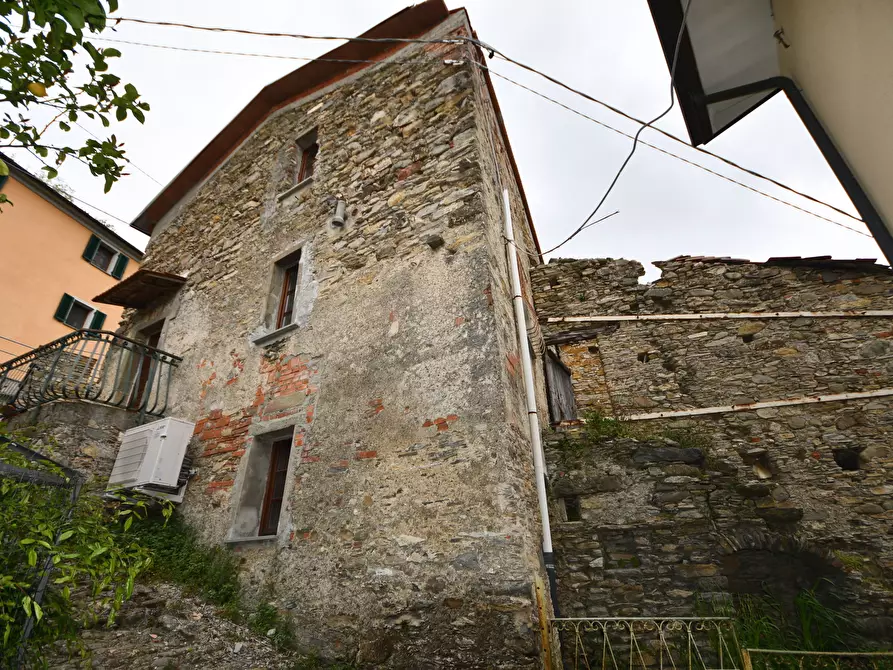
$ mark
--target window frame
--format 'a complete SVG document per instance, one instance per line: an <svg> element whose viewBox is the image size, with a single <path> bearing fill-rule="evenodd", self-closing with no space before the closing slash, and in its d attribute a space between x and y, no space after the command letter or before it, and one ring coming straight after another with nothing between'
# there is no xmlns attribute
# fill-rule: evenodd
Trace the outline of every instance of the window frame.
<svg viewBox="0 0 893 670"><path fill-rule="evenodd" d="M258 531L258 537L273 536L278 534L280 519L287 491L288 469L291 457L292 436L275 438L270 445L270 461L265 488L265 492L261 505L260 519ZM281 492L276 490L281 483Z"/></svg>
<svg viewBox="0 0 893 670"><path fill-rule="evenodd" d="M101 330L107 315L96 308L86 301L80 299L70 294L64 293L54 315L55 319L74 330ZM75 306L83 308L87 311L83 324L79 326L72 324L68 320L72 310ZM67 300L70 301L63 311L63 306Z"/></svg>
<svg viewBox="0 0 893 670"><path fill-rule="evenodd" d="M283 529L282 518L286 511L292 490L290 484L294 470L297 466L300 449L294 446L296 427L293 421L274 421L257 432L250 431L251 437L237 475L233 493L232 513L229 530L223 542L228 543L262 542L275 539Z"/></svg>
<svg viewBox="0 0 893 670"><path fill-rule="evenodd" d="M117 279L122 279L124 273L129 262L130 258L114 246L97 235L92 234L82 255L85 260L92 265L103 272ZM98 253L102 250L109 252L109 262L104 266L96 262Z"/></svg>
<svg viewBox="0 0 893 670"><path fill-rule="evenodd" d="M295 165L294 180L295 185L302 184L313 178L319 150L317 133L317 129L315 128L300 136L295 142L297 153Z"/></svg>
<svg viewBox="0 0 893 670"><path fill-rule="evenodd" d="M299 249L297 253L297 259L287 265L279 264L282 274L280 295L276 313L275 329L279 329L292 324L293 322L299 284L301 266Z"/></svg>

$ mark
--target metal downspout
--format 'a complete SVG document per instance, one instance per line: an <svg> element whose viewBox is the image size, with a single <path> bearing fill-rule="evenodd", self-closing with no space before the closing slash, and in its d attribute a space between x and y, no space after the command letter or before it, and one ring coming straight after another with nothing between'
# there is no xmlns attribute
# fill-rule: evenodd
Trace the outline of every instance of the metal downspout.
<svg viewBox="0 0 893 670"><path fill-rule="evenodd" d="M545 464L536 404L535 387L530 349L527 345L528 334L517 259L517 249L515 245L508 189L503 189L504 222L512 295L525 390L528 419L533 453L535 480L542 530L542 548L544 564L549 581L553 610L558 616L557 595L557 580L552 543L545 479Z"/></svg>

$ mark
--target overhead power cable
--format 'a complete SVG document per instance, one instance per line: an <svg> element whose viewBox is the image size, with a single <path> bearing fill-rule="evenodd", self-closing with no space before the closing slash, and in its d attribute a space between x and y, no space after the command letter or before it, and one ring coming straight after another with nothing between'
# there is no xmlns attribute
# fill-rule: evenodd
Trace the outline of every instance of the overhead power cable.
<svg viewBox="0 0 893 670"><path fill-rule="evenodd" d="M370 64L382 63L382 60L356 59L340 59L305 57L259 53L196 48L133 41L113 38L91 38L91 41L108 42L179 51L199 53L253 57L311 62L324 62Z"/></svg>
<svg viewBox="0 0 893 670"><path fill-rule="evenodd" d="M350 37L309 35L307 34L258 31L238 28L218 27L206 26L176 22L160 21L128 17L111 17L115 22L126 22L167 27L173 27L212 32L234 33L257 36L292 38L296 39L341 41L373 43L408 43L431 44L450 44L470 42L481 44L478 40L464 36L452 38L429 39L413 38L396 38L388 37L376 38L357 36Z"/></svg>
<svg viewBox="0 0 893 670"><path fill-rule="evenodd" d="M834 220L758 189L663 148L640 139L639 144L650 148L757 194L784 205L827 222L867 237L872 238L870 234ZM628 133L584 113L500 73L472 60L470 62L487 71L491 74L573 113L585 119L625 137L633 139L634 135Z"/></svg>
<svg viewBox="0 0 893 670"><path fill-rule="evenodd" d="M679 50L684 32L688 13L694 0L688 0L683 15L675 46L671 69L670 96L670 103L667 108L651 120L640 126L633 139L632 147L602 196L592 211L583 221L578 228L559 244L544 252L544 256L555 251L569 242L579 234L587 227L587 223L594 217L609 196L618 182L620 177L631 160L636 151L641 133L653 124L670 113L675 105L675 90L674 85L676 68Z"/></svg>
<svg viewBox="0 0 893 670"><path fill-rule="evenodd" d="M125 161L136 169L145 176L160 186L164 185L147 172L141 168L134 162L128 158L124 157ZM73 122L82 130L90 135L95 139L99 141L103 140L99 137L87 128L80 124L78 121Z"/></svg>
<svg viewBox="0 0 893 670"><path fill-rule="evenodd" d="M772 195L649 142L640 139L639 143L675 159L757 194L806 214L864 236L871 237L869 234ZM365 63L376 64L382 61L351 59L330 59L256 53L193 48L109 38L94 38L94 40L171 50L212 54L306 61L321 60L327 62ZM582 112L494 70L474 60L469 62L493 75L600 126L633 140L635 136ZM830 205L747 169L736 165L729 160L706 151L702 151L744 171L766 180L796 194L840 212L851 218L860 221L851 215ZM689 144L657 128L652 128L690 148ZM628 118L634 118L604 103L599 103ZM598 223L608 216L586 225L586 228Z"/></svg>
<svg viewBox="0 0 893 670"><path fill-rule="evenodd" d="M64 195L62 196L78 202L99 212L104 215L116 220L119 222L129 226L130 222L108 212L101 209L100 208L73 195Z"/></svg>
<svg viewBox="0 0 893 670"><path fill-rule="evenodd" d="M836 206L801 191L761 173L746 167L732 160L701 147L690 144L689 142L658 127L651 126L651 129L680 144L716 159L732 167L759 179L769 182L778 187L835 211L840 214L863 224L862 219ZM497 51L496 54L499 58L538 75L563 88L603 107L638 124L645 124L645 121L629 114L614 106L560 81L541 71L504 55Z"/></svg>
<svg viewBox="0 0 893 670"><path fill-rule="evenodd" d="M234 28L204 26L177 22L156 21L126 17L114 17L117 22L128 22L165 27L176 27L209 32L224 32L269 37L281 37L312 40L331 40L353 42L418 43L427 44L447 44L468 43L476 45L490 54L537 75L571 92L599 105L640 125L647 122L565 83L535 68L508 56L490 45L471 37L457 36L445 39L341 37L259 31ZM780 188L830 209L852 220L863 223L862 219L842 209L763 174L743 166L729 159L701 147L695 146L685 140L657 127L651 125L651 129L680 144L716 159L755 178L767 181ZM208 53L215 53L275 58L287 58L273 55L207 50ZM144 43L134 44L187 51L200 50ZM527 89L547 99L551 99L531 89ZM347 61L343 62L376 62L380 61ZM681 159L696 166L693 162ZM325 60L320 58L307 60ZM337 62L341 59L329 59ZM111 40L109 38L93 38ZM832 219L824 219L835 223Z"/></svg>

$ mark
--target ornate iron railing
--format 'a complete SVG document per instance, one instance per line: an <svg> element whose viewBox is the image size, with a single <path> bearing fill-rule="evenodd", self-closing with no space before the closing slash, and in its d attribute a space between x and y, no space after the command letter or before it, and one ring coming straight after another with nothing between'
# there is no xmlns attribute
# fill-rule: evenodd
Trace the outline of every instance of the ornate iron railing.
<svg viewBox="0 0 893 670"><path fill-rule="evenodd" d="M66 399L86 400L114 406L148 415L162 416L166 409L173 371L180 362L181 358L108 331L86 330L74 332L0 365L0 405L12 406L17 410L26 410L52 401Z"/></svg>
<svg viewBox="0 0 893 670"><path fill-rule="evenodd" d="M556 618L549 621L560 641L565 670L740 670L742 664L732 620L725 617L607 618Z"/></svg>

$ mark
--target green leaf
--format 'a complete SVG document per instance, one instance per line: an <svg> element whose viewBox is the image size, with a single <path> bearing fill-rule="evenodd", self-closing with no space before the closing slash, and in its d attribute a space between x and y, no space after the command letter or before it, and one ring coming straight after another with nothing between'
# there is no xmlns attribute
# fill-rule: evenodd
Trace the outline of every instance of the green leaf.
<svg viewBox="0 0 893 670"><path fill-rule="evenodd" d="M123 106L119 106L116 111L116 119L119 121L125 121L127 114L127 109Z"/></svg>
<svg viewBox="0 0 893 670"><path fill-rule="evenodd" d="M25 595L22 599L22 605L26 613L29 618L32 614L32 600L29 595Z"/></svg>
<svg viewBox="0 0 893 670"><path fill-rule="evenodd" d="M34 602L33 605L34 610L34 614L37 620L40 621L43 615L43 610L38 602Z"/></svg>
<svg viewBox="0 0 893 670"><path fill-rule="evenodd" d="M96 549L95 549L91 555L90 554L90 559L96 558L97 557L105 553L108 549L108 547L100 547Z"/></svg>
<svg viewBox="0 0 893 670"><path fill-rule="evenodd" d="M37 562L37 552L33 548L28 551L27 562L30 567L35 567Z"/></svg>
<svg viewBox="0 0 893 670"><path fill-rule="evenodd" d="M102 50L102 55L106 58L110 58L121 57L121 53L118 49L112 48L106 48Z"/></svg>
<svg viewBox="0 0 893 670"><path fill-rule="evenodd" d="M59 541L60 543L68 539L73 536L75 531L73 530L67 530L62 533L59 537Z"/></svg>
<svg viewBox="0 0 893 670"><path fill-rule="evenodd" d="M129 517L128 517L124 524L124 530L125 532L129 530L131 526L133 521L133 517L131 516Z"/></svg>

